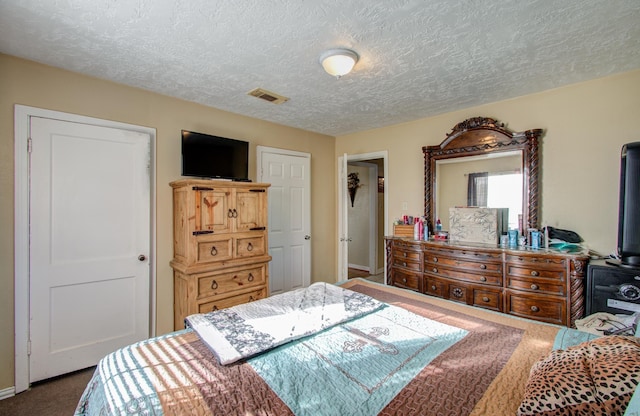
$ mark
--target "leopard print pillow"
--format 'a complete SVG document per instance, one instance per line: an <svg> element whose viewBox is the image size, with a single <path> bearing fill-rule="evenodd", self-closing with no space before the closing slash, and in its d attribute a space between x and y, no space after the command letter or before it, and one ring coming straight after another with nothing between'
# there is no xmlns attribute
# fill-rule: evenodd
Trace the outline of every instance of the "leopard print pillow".
<svg viewBox="0 0 640 416"><path fill-rule="evenodd" d="M623 336L606 336L565 349L552 351L550 355L533 365L525 390L525 395L518 411L518 415L543 415L547 416L566 415L623 415L636 387L640 381L640 338Z"/></svg>

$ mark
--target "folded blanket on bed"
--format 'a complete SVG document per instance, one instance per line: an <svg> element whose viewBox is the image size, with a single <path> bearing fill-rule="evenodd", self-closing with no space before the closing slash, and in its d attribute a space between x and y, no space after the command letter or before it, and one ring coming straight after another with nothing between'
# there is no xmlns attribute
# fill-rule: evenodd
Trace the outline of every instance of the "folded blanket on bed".
<svg viewBox="0 0 640 416"><path fill-rule="evenodd" d="M205 314L197 314L186 317L187 326L192 327L218 358L221 364L229 364L255 355L296 339L311 335L333 326L375 311L385 304L366 295L326 283L315 283L306 288L284 293L260 300Z"/></svg>

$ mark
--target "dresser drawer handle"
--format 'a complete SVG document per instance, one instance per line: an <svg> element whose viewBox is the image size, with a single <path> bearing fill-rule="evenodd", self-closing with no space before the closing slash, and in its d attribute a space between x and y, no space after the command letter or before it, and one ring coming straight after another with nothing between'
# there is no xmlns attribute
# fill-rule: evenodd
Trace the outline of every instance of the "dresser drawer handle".
<svg viewBox="0 0 640 416"><path fill-rule="evenodd" d="M437 288L436 285L432 285L431 288L434 292Z"/></svg>
<svg viewBox="0 0 640 416"><path fill-rule="evenodd" d="M407 253L405 252L403 252L403 256L406 257L407 257Z"/></svg>
<svg viewBox="0 0 640 416"><path fill-rule="evenodd" d="M536 284L531 284L531 286L530 286L532 290L538 290L539 288L540 287Z"/></svg>
<svg viewBox="0 0 640 416"><path fill-rule="evenodd" d="M251 282L254 280L254 277L252 273L249 273L248 277L248 281Z"/></svg>
<svg viewBox="0 0 640 416"><path fill-rule="evenodd" d="M216 280L213 280L211 284L211 289L215 290L216 289L217 289L219 285L218 284Z"/></svg>
<svg viewBox="0 0 640 416"><path fill-rule="evenodd" d="M255 299L252 294L250 297L249 295L249 300L247 301L251 302L255 301Z"/></svg>
<svg viewBox="0 0 640 416"><path fill-rule="evenodd" d="M253 250L253 246L251 242L250 241L247 245L247 251L251 251Z"/></svg>
<svg viewBox="0 0 640 416"><path fill-rule="evenodd" d="M402 278L402 282L405 283L407 283L407 278Z"/></svg>
<svg viewBox="0 0 640 416"><path fill-rule="evenodd" d="M488 302L491 300L486 296L485 296L482 298L483 302Z"/></svg>
<svg viewBox="0 0 640 416"><path fill-rule="evenodd" d="M402 266L405 267L407 266L407 263L406 262L402 262Z"/></svg>
<svg viewBox="0 0 640 416"><path fill-rule="evenodd" d="M434 263L437 263L438 262L438 258L436 257L434 257L433 260Z"/></svg>
<svg viewBox="0 0 640 416"><path fill-rule="evenodd" d="M485 270L487 267L485 264L481 264L480 266L480 270L481 269Z"/></svg>
<svg viewBox="0 0 640 416"><path fill-rule="evenodd" d="M232 209L228 209L228 215L227 213L228 218L233 218L233 213Z"/></svg>
<svg viewBox="0 0 640 416"><path fill-rule="evenodd" d="M433 273L438 273L438 269L435 267L433 268L432 269Z"/></svg>
<svg viewBox="0 0 640 416"><path fill-rule="evenodd" d="M535 277L535 276L539 276L539 272L534 270L533 269L530 273L531 275Z"/></svg>
<svg viewBox="0 0 640 416"><path fill-rule="evenodd" d="M535 306L531 306L531 311L535 312L539 312L540 308L539 310L539 307L534 305Z"/></svg>
<svg viewBox="0 0 640 416"><path fill-rule="evenodd" d="M212 312L219 310L218 309L217 305L214 305L212 309Z"/></svg>
<svg viewBox="0 0 640 416"><path fill-rule="evenodd" d="M480 279L480 281L485 282L487 281L487 278L485 276L481 276Z"/></svg>
<svg viewBox="0 0 640 416"><path fill-rule="evenodd" d="M214 246L212 246L210 252L211 256L216 256L218 253L217 248Z"/></svg>

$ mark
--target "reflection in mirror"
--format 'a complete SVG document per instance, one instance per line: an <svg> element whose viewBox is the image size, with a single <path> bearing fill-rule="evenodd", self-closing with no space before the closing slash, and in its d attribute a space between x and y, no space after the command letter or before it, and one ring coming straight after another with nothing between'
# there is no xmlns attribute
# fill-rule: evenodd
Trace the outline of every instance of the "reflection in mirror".
<svg viewBox="0 0 640 416"><path fill-rule="evenodd" d="M438 160L436 164L436 218L440 218L444 229L449 230L449 208L467 206L509 209L509 228L519 229L519 220L522 214L523 200L522 151L506 151L480 155Z"/></svg>
<svg viewBox="0 0 640 416"><path fill-rule="evenodd" d="M491 185L482 185L483 189L508 188L508 195L514 196L514 202L487 202L487 205L514 205L511 222L522 231L538 227L539 205L539 140L543 133L543 129L533 129L520 132L513 132L495 119L484 117L473 117L456 124L439 145L427 146L422 147L424 159L424 212L429 229L432 230L438 218L446 222L442 228L449 227L448 211L450 207L484 205L484 198L477 189L469 191L469 177L486 177L487 181L491 178ZM522 175L520 179L513 179L521 184L521 189L516 185L493 185L493 181L507 178L506 172ZM490 165L485 166L461 167L479 162L480 158ZM515 205L515 195L520 197L519 210ZM522 219L521 223L516 217L519 211ZM456 179L458 183L447 183ZM506 195L502 191L497 195ZM453 174L446 171L453 170Z"/></svg>

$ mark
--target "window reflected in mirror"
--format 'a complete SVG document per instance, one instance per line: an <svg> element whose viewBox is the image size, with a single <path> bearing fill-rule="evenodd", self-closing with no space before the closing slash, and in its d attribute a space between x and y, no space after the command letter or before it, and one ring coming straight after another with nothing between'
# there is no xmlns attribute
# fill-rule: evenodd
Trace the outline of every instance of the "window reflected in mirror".
<svg viewBox="0 0 640 416"><path fill-rule="evenodd" d="M523 203L522 151L495 153L488 155L464 157L436 161L437 172L436 177L436 218L440 218L445 230L449 229L449 208L469 206L495 208L509 208L509 228L519 228L519 217L522 213Z"/></svg>

